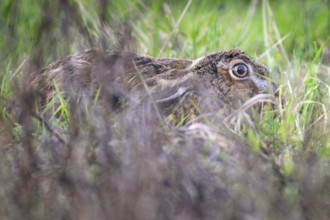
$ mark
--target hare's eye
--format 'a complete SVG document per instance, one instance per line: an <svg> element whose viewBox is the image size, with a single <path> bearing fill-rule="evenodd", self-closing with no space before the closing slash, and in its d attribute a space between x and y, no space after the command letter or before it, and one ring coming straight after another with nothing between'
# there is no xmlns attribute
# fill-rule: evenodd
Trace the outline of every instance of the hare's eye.
<svg viewBox="0 0 330 220"><path fill-rule="evenodd" d="M233 66L231 70L232 76L233 77L239 79L245 79L249 74L249 69L247 65L242 63L238 64L237 64Z"/></svg>

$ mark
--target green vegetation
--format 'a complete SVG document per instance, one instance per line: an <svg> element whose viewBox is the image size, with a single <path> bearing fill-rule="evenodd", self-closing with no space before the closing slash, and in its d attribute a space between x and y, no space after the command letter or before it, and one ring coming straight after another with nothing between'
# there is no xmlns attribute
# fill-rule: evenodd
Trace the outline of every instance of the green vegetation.
<svg viewBox="0 0 330 220"><path fill-rule="evenodd" d="M78 123L81 111L72 114L56 85L57 96L52 100L61 104L54 110L51 102L44 110L43 114L52 114L48 123L28 114L36 102L25 101L32 95L26 87L25 77L57 59L85 48L94 47L123 50L131 50L157 57L197 58L211 52L234 48L240 48L269 67L273 78L280 86L280 93L285 99L285 105L276 112L270 108L254 120L243 114L227 123L232 136L238 135L253 153L253 160L265 160L245 168L242 177L232 176L227 173L219 175L228 179L227 186L232 186L236 201L246 200L247 204L242 209L254 209L256 219L326 219L330 217L329 208L330 190L329 186L330 138L329 110L330 100L330 2L323 0L262 0L220 1L204 0L170 1L134 0L108 1L81 0L55 1L28 0L24 1L2 0L0 7L0 103L1 110L0 123L0 143L1 147L0 166L0 219L13 219L28 216L32 219L51 219L78 218L79 214L73 214L55 202L50 203L47 196L61 196L66 193L48 182L51 177L59 175L58 164L71 163L53 155L57 142L51 137L64 137L70 152L69 160L78 160L74 165L79 166L81 155L75 151L82 149L91 154L91 149L103 144L103 138L107 136L132 138L126 143L112 141L109 145L141 146L139 134L148 129L148 121L137 131L125 124L128 119L121 115L111 118L93 117L95 125L88 120ZM95 199L102 203L106 200L101 194L115 184L110 177L119 165L115 162L111 162L108 169L91 162L85 170L71 167L57 184L69 185L74 180L78 181L84 178L101 189L98 195L92 187L76 186L70 195L76 199L71 207L79 206L79 199ZM154 202L148 197L135 197L127 202L115 193L131 193L130 185L107 194L121 199L116 205L113 201L105 205L123 208L142 203ZM50 175L42 180L50 195L44 195L33 187L35 183L30 179L37 178L40 173ZM186 162L178 163L167 169L170 177L166 184L171 185L180 173L176 169ZM159 176L138 183L148 188L148 182L158 181ZM237 209L236 202L229 202L221 207ZM223 218L241 218L227 210ZM140 155L127 159L138 158L152 162L152 155L146 158ZM144 216L131 211L126 219ZM120 181L140 181L139 177L129 177ZM34 160L46 161L37 170ZM113 131L106 123L118 125L118 131ZM102 209L101 219L112 216ZM149 140L162 142L147 132ZM95 181L102 173L108 175L99 181ZM157 194L159 201L168 202L162 196ZM92 111L96 105L86 108L84 112ZM249 207L251 200L256 201L255 207ZM138 209L149 209L140 204ZM274 188L279 185L279 194ZM87 219L95 216L86 214ZM81 203L81 210L87 205ZM16 200L17 195L23 198Z"/></svg>

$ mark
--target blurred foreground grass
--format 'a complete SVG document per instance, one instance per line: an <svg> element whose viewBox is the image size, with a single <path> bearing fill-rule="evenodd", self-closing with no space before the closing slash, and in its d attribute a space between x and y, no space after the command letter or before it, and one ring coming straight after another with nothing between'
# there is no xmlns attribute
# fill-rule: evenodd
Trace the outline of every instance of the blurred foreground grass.
<svg viewBox="0 0 330 220"><path fill-rule="evenodd" d="M164 184L173 187L173 197L167 197L167 191L148 190L146 196L139 197L139 192L153 187L160 177L146 174L153 161L160 167L156 158L138 155L147 150L133 150L137 155L122 159L125 165L120 172L130 173L122 176L116 172L117 163L112 163L106 168L92 163L80 169L80 153L76 150L102 145L107 130L113 137L130 137L129 128L114 119L105 122L118 123L124 134L118 134L103 124L85 122L76 126L71 122L67 107L64 102L60 110L68 118L65 124L52 117L51 126L62 134L68 134L68 147L74 148L69 156L62 158L62 153L55 153L57 144L43 124L33 121L33 126L26 121L32 120L21 112L29 112L29 107L20 107L18 120L11 121L9 99L25 103L24 89L16 84L16 78L39 69L57 59L85 48L96 47L109 49L132 50L153 56L162 57L197 58L210 52L233 48L240 48L253 57L258 58L271 69L273 78L280 84L281 92L286 100L286 105L276 117L271 111L267 111L256 121L252 121L244 114L227 130L238 135L254 154L246 156L248 166L239 168L235 175L224 172L220 172L227 181L225 185L233 188L229 197L233 202L221 203L218 215L225 219L234 218L243 219L238 210L243 210L244 218L252 216L258 219L329 219L329 185L330 140L329 113L330 98L329 71L330 2L325 0L261 1L193 1L109 1L101 0L21 1L3 0L0 6L0 55L1 129L0 140L2 153L0 189L0 219L20 219L24 216L33 219L72 219L97 217L107 219L115 213L113 219L149 219L174 218L169 214L164 216L148 215L142 212L154 213L154 206L141 205L157 201L164 204L171 203L171 198L181 198L180 189L184 191L196 186L199 196L199 190L211 190L213 182L205 178L207 187L197 181L205 176L195 173L194 166L184 161L184 156L166 171L170 177ZM194 204L196 198L188 192L188 197L177 203L196 211L195 219L207 219L210 213L205 214L202 210L209 210L213 203L205 208L202 203ZM133 135L124 143L110 143L115 146L142 147L139 136ZM133 159L151 162L143 171L126 168L135 165ZM92 213L87 214L86 204L84 199L94 204ZM173 207L164 205L160 205L162 213L171 213ZM74 163L74 167L59 167L60 163ZM150 135L150 144L162 145ZM115 201L102 197L102 193L113 197ZM78 185L86 179L93 184ZM135 171L143 177L131 176ZM253 163L262 158L266 161ZM66 203L72 210L66 210ZM106 207L113 207L108 213ZM98 130L103 125L101 135ZM220 170L230 168L220 166ZM49 181L55 179L53 186ZM152 131L154 127L145 127ZM181 219L190 218L181 215ZM240 121L247 122L243 126ZM42 182L38 175L43 176Z"/></svg>

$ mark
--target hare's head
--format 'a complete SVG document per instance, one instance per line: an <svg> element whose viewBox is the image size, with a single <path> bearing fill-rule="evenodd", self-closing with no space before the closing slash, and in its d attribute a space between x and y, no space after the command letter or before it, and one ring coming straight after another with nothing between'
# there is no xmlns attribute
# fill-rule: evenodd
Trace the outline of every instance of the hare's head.
<svg viewBox="0 0 330 220"><path fill-rule="evenodd" d="M194 61L192 65L192 71L201 78L204 79L208 86L214 88L219 97L225 100L233 102L244 101L256 95L261 94L276 94L277 87L276 85L269 76L269 71L265 66L257 62L243 52L237 49L234 49L210 54Z"/></svg>

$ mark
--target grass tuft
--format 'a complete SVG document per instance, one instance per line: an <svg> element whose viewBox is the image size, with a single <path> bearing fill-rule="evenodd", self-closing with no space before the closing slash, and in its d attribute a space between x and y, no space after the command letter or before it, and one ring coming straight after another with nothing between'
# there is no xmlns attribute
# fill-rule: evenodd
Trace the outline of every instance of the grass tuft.
<svg viewBox="0 0 330 220"><path fill-rule="evenodd" d="M0 5L0 102L0 219L284 219L330 219L329 199L330 129L329 118L330 96L329 53L330 1L283 1L256 0L246 1L215 1L207 0L167 1L135 0L109 1L105 0L39 1L21 1L4 0ZM60 57L91 47L105 49L128 50L157 57L198 58L208 53L236 47L241 49L269 67L271 71L271 80L279 84L280 105L275 107L273 97L259 95L251 99L224 120L221 110L211 115L204 114L196 103L190 102L201 117L208 120L186 124L187 115L171 115L164 119L151 91L145 83L145 94L123 94L134 105L125 105L123 111L117 112L110 107L98 105L107 94L102 94L102 88L95 89L95 99L87 105L81 95L79 100L69 99L54 79L54 97L42 108L35 107L40 98L40 91L33 91L27 79L42 68ZM121 73L120 69L113 68L113 74ZM255 107L263 107L263 112L255 111Z"/></svg>

